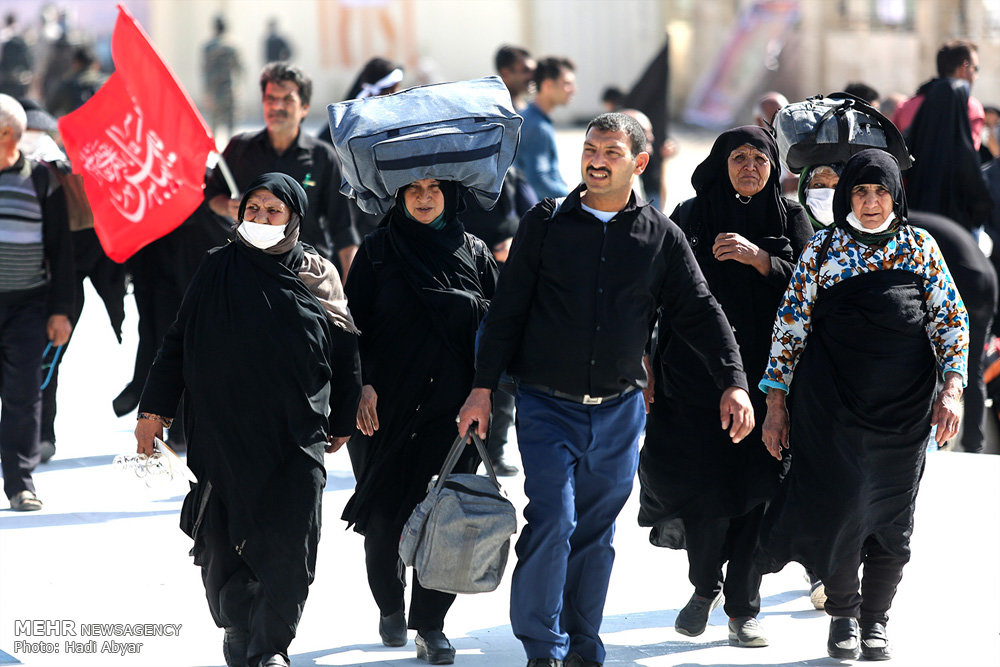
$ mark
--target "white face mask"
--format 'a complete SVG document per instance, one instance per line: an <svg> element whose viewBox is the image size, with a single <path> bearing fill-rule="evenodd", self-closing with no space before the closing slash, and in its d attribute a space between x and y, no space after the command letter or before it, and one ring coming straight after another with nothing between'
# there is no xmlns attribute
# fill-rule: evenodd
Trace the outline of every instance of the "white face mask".
<svg viewBox="0 0 1000 667"><path fill-rule="evenodd" d="M834 220L833 211L833 201L835 190L831 188L806 189L806 204L813 217L818 222L826 226L832 224Z"/></svg>
<svg viewBox="0 0 1000 667"><path fill-rule="evenodd" d="M875 228L866 228L852 211L847 216L848 223L854 228L860 231L870 234L880 233L888 229L895 219L896 217L894 212L891 212L882 224Z"/></svg>
<svg viewBox="0 0 1000 667"><path fill-rule="evenodd" d="M287 225L270 225L251 222L244 220L238 228L238 231L245 240L253 246L263 250L271 247L280 242L284 237L284 232Z"/></svg>

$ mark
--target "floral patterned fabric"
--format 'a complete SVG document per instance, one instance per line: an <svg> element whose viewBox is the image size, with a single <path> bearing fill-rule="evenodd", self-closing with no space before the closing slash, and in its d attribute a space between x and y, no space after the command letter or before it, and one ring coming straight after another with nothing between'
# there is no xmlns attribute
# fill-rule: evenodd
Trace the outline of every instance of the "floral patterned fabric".
<svg viewBox="0 0 1000 667"><path fill-rule="evenodd" d="M803 250L777 313L773 334L769 361L759 388L766 393L772 387L788 391L796 365L805 347L812 323L811 316L820 288L828 288L851 277L879 270L899 270L911 272L923 277L925 305L930 316L926 325L928 336L934 350L941 374L951 371L961 374L964 383L967 379L967 356L969 337L967 312L946 264L935 240L924 230L903 225L895 237L882 246L866 246L856 241L843 229L836 228L822 267L817 267L818 253L828 232L824 230L814 235Z"/></svg>

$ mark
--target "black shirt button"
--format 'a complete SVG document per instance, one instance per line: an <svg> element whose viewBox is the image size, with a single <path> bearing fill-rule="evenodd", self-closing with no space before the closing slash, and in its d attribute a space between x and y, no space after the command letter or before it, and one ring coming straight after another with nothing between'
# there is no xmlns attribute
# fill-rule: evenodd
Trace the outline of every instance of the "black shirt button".
<svg viewBox="0 0 1000 667"><path fill-rule="evenodd" d="M596 326L596 331L601 331L601 326L599 325Z"/></svg>
<svg viewBox="0 0 1000 667"><path fill-rule="evenodd" d="M596 365L596 360L592 360L594 359L590 360L590 365L592 366Z"/></svg>
<svg viewBox="0 0 1000 667"><path fill-rule="evenodd" d="M602 256L600 259L601 262L606 262L606 257Z"/></svg>
<svg viewBox="0 0 1000 667"><path fill-rule="evenodd" d="M597 292L599 293L597 294L602 294L604 293L604 289L602 288L598 288Z"/></svg>
<svg viewBox="0 0 1000 667"><path fill-rule="evenodd" d="M416 438L417 434L416 433L412 433L410 437L411 440Z"/></svg>

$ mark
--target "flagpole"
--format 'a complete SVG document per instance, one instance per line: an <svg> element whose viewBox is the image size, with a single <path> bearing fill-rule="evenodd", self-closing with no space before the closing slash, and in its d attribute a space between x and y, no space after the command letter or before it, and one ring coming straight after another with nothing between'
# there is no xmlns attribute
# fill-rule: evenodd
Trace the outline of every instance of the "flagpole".
<svg viewBox="0 0 1000 667"><path fill-rule="evenodd" d="M239 199L239 193L233 176L224 158L221 154L216 153L217 157L217 165L219 168L230 191L232 199Z"/></svg>

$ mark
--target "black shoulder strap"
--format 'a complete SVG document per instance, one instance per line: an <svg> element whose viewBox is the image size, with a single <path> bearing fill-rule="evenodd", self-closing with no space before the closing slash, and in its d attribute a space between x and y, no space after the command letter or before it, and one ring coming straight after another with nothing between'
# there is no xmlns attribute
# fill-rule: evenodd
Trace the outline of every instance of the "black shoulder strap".
<svg viewBox="0 0 1000 667"><path fill-rule="evenodd" d="M45 208L48 197L50 181L49 167L44 162L38 162L33 164L29 163L31 170L30 174L33 186L42 211L43 219L45 214Z"/></svg>
<svg viewBox="0 0 1000 667"><path fill-rule="evenodd" d="M820 269L825 261L826 258L835 233L835 227L829 227L828 232L823 241L817 253L817 258L816 271L818 275Z"/></svg>

